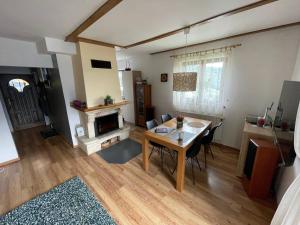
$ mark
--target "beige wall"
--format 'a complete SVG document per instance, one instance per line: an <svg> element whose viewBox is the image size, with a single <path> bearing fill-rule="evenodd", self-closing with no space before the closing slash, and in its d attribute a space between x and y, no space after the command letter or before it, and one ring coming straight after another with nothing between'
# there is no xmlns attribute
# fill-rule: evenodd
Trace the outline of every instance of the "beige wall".
<svg viewBox="0 0 300 225"><path fill-rule="evenodd" d="M75 90L76 94L76 99L87 102L86 101L86 99L85 86L83 76L83 71L81 59L80 48L79 43L77 43L76 46L76 50L77 54L72 56L73 69L74 73Z"/></svg>
<svg viewBox="0 0 300 225"><path fill-rule="evenodd" d="M79 42L80 57L82 66L82 72L84 84L84 91L80 85L76 84L77 89L78 88L82 90L77 90L78 96L84 97L82 93L85 91L85 98L88 107L96 106L100 104L104 104L104 99L106 95L109 95L117 102L122 100L120 88L117 68L116 57L116 53L114 48ZM91 68L91 59L103 60L107 61L111 61L112 69L107 69ZM79 77L77 76L76 83L81 82Z"/></svg>

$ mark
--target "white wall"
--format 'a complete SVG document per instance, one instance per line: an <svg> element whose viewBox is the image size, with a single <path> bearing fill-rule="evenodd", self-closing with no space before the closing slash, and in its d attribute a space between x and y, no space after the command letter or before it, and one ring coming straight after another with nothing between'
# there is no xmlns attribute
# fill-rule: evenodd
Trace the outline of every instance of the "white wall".
<svg viewBox="0 0 300 225"><path fill-rule="evenodd" d="M226 99L225 103L226 109L223 114L225 118L221 143L239 149L240 147L242 130L244 119L247 114L258 114L263 115L266 106L271 104L272 100L275 104L274 111L280 97L281 87L284 80L290 80L293 73L300 37L300 30L298 26L249 35L190 48L187 51L192 51L203 50L237 44L243 45L233 50L230 62L230 66L225 75L225 93ZM155 108L157 118L162 114L168 112L173 112L172 99L172 77L173 63L170 55L177 54L185 51L181 50L151 56L147 54L128 55L132 69L137 70L141 70L145 79L145 76L152 85L152 102ZM169 73L169 81L166 83L160 83L160 73ZM120 60L118 62L119 69L123 69L124 61Z"/></svg>
<svg viewBox="0 0 300 225"><path fill-rule="evenodd" d="M8 66L31 67L37 67L52 68L52 63L51 56L49 55L43 55L38 53L38 49L37 48L36 43L32 42L16 40L12 39L4 38L0 37L0 66Z"/></svg>
<svg viewBox="0 0 300 225"><path fill-rule="evenodd" d="M127 101L128 99L128 104L122 107L123 115L124 118L126 122L135 123L135 114L134 105L133 80L133 76L132 71L122 71L122 75L121 77L123 85L123 98L124 96Z"/></svg>
<svg viewBox="0 0 300 225"><path fill-rule="evenodd" d="M71 107L70 108L70 103L74 100L76 99L75 85L74 78L73 66L72 61L72 57L69 55L60 54L56 54L57 62L61 81L63 92L64 97L66 106L67 114L69 122L70 130L71 132L73 145L77 146L78 142L76 136L76 132L75 127L80 124L80 117L78 111Z"/></svg>
<svg viewBox="0 0 300 225"><path fill-rule="evenodd" d="M6 107L4 98L1 89L0 91L0 103L2 103L3 109L5 116L6 119L10 130L12 132L14 131L11 120L9 114L7 110L7 107Z"/></svg>
<svg viewBox="0 0 300 225"><path fill-rule="evenodd" d="M296 81L300 81L300 43L299 45L298 52L294 68L293 77L292 75L292 80Z"/></svg>
<svg viewBox="0 0 300 225"><path fill-rule="evenodd" d="M46 54L60 54L75 55L76 53L76 47L75 43L70 42L66 42L63 40L54 38L46 37L37 44L40 52Z"/></svg>
<svg viewBox="0 0 300 225"><path fill-rule="evenodd" d="M0 163L2 163L8 161L13 160L18 158L18 155L13 138L8 125L4 112L3 107L1 101L0 104L0 129L1 133L0 142Z"/></svg>
<svg viewBox="0 0 300 225"><path fill-rule="evenodd" d="M53 115L55 121L53 121L57 128L66 138L68 142L74 146L78 144L75 127L80 124L80 119L78 111L70 107L71 102L76 99L75 83L74 76L73 64L72 59L72 55L76 54L76 46L74 43L66 42L63 40L52 38L46 37L38 43L39 52L46 54L52 54L53 64L56 70L53 75L55 80L55 86L53 86L54 91L51 91L52 100L57 101L61 106L59 109L52 106Z"/></svg>

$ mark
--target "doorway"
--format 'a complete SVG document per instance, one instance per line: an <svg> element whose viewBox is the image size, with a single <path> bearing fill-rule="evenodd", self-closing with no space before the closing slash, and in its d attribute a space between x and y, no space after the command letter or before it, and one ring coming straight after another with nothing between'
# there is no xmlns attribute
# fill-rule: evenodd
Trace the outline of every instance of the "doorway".
<svg viewBox="0 0 300 225"><path fill-rule="evenodd" d="M14 130L20 130L30 128L37 126L44 125L45 121L44 116L39 106L38 101L38 93L37 88L35 84L33 74L29 74L27 75L1 75L0 84L0 89L2 93L7 110Z"/></svg>

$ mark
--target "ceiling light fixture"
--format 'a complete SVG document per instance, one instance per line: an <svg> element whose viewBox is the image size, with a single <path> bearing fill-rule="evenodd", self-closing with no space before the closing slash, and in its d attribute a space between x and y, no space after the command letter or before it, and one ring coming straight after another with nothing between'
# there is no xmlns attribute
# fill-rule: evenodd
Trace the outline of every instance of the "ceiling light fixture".
<svg viewBox="0 0 300 225"><path fill-rule="evenodd" d="M187 92L188 91L196 91L197 75L197 73L195 72L187 72L187 37L190 31L190 27L188 27L184 29L185 39L185 52L184 57L185 55L185 61L184 72L174 73L173 74L173 91Z"/></svg>

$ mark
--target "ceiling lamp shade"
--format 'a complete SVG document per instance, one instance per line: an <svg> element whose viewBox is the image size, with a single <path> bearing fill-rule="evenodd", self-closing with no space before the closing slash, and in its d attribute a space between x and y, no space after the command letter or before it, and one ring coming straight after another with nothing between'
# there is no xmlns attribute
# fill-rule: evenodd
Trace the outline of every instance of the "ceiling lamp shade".
<svg viewBox="0 0 300 225"><path fill-rule="evenodd" d="M196 91L197 75L197 73L195 72L183 72L181 73L173 73L173 91L187 92L188 91Z"/></svg>

